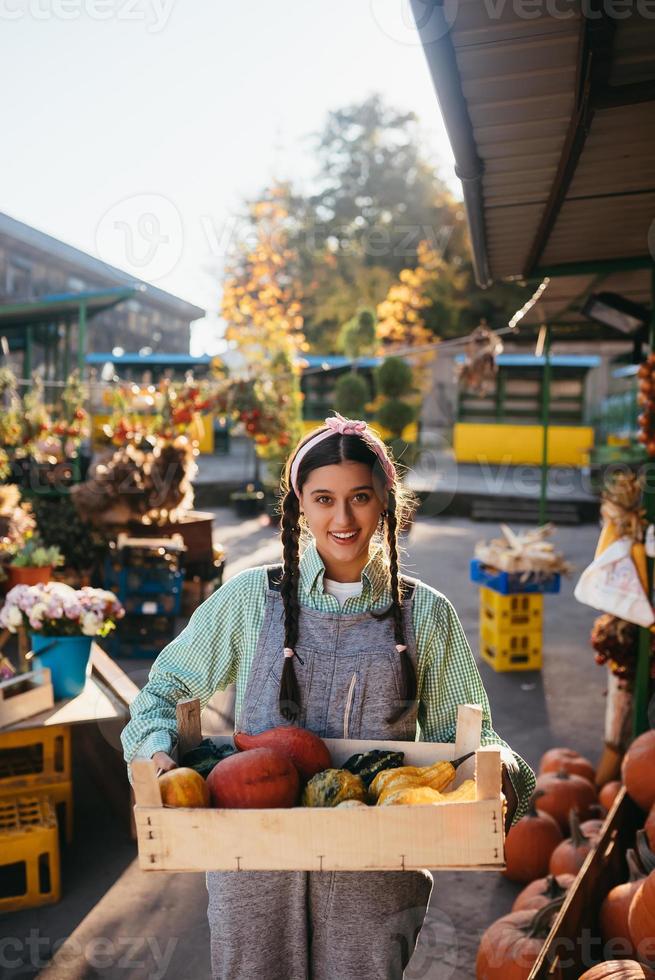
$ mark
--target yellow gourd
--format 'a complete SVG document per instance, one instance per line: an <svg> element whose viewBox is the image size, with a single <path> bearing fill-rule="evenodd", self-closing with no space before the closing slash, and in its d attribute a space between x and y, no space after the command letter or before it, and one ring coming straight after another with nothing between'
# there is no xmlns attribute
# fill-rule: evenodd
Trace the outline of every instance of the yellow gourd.
<svg viewBox="0 0 655 980"><path fill-rule="evenodd" d="M430 766L418 767L409 766L390 770L384 770L375 777L369 788L369 793L373 799L378 800L382 793L394 792L405 788L420 787L428 787L434 790L441 791L453 782L456 774L456 768L451 762L441 761Z"/></svg>
<svg viewBox="0 0 655 980"><path fill-rule="evenodd" d="M459 787L443 794L443 802L451 802L476 801L476 785L474 779L469 779L462 782Z"/></svg>
<svg viewBox="0 0 655 980"><path fill-rule="evenodd" d="M410 785L392 792L386 791L380 794L377 802L377 806L402 805L423 805L439 803L449 803L469 801L474 801L476 797L475 781L471 779L465 781L455 790L443 793L426 786Z"/></svg>
<svg viewBox="0 0 655 980"><path fill-rule="evenodd" d="M436 790L423 786L414 786L399 790L395 792L382 794L378 800L377 806L403 805L424 805L442 802L444 798L442 794Z"/></svg>

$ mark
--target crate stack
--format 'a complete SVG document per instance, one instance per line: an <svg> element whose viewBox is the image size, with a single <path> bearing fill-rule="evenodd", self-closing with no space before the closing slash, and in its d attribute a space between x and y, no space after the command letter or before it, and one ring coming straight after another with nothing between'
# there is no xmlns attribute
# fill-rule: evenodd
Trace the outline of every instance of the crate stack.
<svg viewBox="0 0 655 980"><path fill-rule="evenodd" d="M134 538L121 534L105 561L104 572L104 586L116 594L125 609L125 616L117 623L117 628L106 641L108 652L115 658L154 658L176 635L176 617L180 615L185 572L184 568L185 546L181 535L174 535L169 538Z"/></svg>
<svg viewBox="0 0 655 980"><path fill-rule="evenodd" d="M484 565L477 558L471 561L471 579L480 586L479 592L480 654L483 660L498 672L529 670L540 670L542 665L544 593L559 593L560 583L559 573L547 577L504 572Z"/></svg>
<svg viewBox="0 0 655 980"><path fill-rule="evenodd" d="M0 912L16 911L58 901L60 897L60 847L58 821L68 843L73 839L73 807L70 730L65 724L0 733Z"/></svg>

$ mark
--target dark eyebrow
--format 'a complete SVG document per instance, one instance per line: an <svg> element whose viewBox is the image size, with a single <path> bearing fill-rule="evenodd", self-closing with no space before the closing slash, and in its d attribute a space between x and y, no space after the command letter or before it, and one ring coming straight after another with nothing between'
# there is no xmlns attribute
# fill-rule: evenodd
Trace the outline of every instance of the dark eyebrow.
<svg viewBox="0 0 655 980"><path fill-rule="evenodd" d="M349 492L352 492L364 490L374 490L373 486L367 485L363 485L351 489ZM319 493L332 493L333 491L326 489L317 489L311 492L312 494Z"/></svg>

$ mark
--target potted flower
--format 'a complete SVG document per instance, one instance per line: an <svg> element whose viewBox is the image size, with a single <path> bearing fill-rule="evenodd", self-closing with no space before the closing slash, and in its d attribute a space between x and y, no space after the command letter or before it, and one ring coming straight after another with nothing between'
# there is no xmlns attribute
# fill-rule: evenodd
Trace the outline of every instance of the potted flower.
<svg viewBox="0 0 655 980"><path fill-rule="evenodd" d="M55 699L77 696L84 686L92 639L97 636L106 636L115 626L116 620L124 615L123 607L113 593L105 590L86 587L76 590L63 583L49 582L32 586L18 585L8 592L4 606L0 610L0 626L14 633L23 626L30 634L33 665L38 668L50 667Z"/></svg>
<svg viewBox="0 0 655 980"><path fill-rule="evenodd" d="M46 583L50 580L52 569L63 565L64 559L60 551L56 546L46 547L38 537L34 536L28 538L22 547L17 550L11 559L7 568L8 584L10 589L17 585L35 585L41 583Z"/></svg>

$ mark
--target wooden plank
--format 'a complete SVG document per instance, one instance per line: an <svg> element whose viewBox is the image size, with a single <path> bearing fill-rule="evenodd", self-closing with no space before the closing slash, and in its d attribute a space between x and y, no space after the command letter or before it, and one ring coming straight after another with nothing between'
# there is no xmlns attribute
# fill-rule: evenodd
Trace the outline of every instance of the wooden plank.
<svg viewBox="0 0 655 980"><path fill-rule="evenodd" d="M92 672L98 676L102 683L106 685L119 700L129 707L139 691L138 687L118 665L97 643L93 641L91 649L91 664Z"/></svg>
<svg viewBox="0 0 655 980"><path fill-rule="evenodd" d="M179 759L188 751L198 746L201 740L200 702L198 698L179 700L176 706L176 717L178 733L177 751Z"/></svg>
<svg viewBox="0 0 655 980"><path fill-rule="evenodd" d="M496 869L503 867L502 808L501 801L487 801L419 806L376 807L345 809L305 808L254 810L182 809L136 806L135 811L139 844L139 862L143 870L186 871L221 870L406 870L426 867Z"/></svg>
<svg viewBox="0 0 655 980"><path fill-rule="evenodd" d="M51 680L51 673L49 667L18 675L0 683L0 728L8 726L48 710L54 706L54 698Z"/></svg>
<svg viewBox="0 0 655 980"><path fill-rule="evenodd" d="M554 921L543 948L529 975L528 980L575 980L596 961L590 958L601 950L598 916L601 903L608 891L627 877L624 854L634 839L634 832L643 818L622 787L605 820L598 845L587 857L583 866L566 896L564 903Z"/></svg>
<svg viewBox="0 0 655 980"><path fill-rule="evenodd" d="M460 758L478 749L480 745L483 712L481 706L468 704L458 706L455 748L454 758ZM475 778L475 760L473 756L459 767L454 784L455 787L459 785L466 779Z"/></svg>
<svg viewBox="0 0 655 980"><path fill-rule="evenodd" d="M96 723L118 719L127 720L129 713L129 705L139 690L116 663L112 661L98 645L94 643L91 649L91 671L87 677L84 689L77 697L57 701L49 709L27 719L12 723L11 727L22 728L46 725Z"/></svg>
<svg viewBox="0 0 655 980"><path fill-rule="evenodd" d="M476 800L494 800L500 797L502 781L501 754L500 748L489 746L478 749L475 756Z"/></svg>
<svg viewBox="0 0 655 980"><path fill-rule="evenodd" d="M163 807L159 785L157 779L155 763L150 759L136 758L131 763L132 782L135 796L141 807Z"/></svg>

